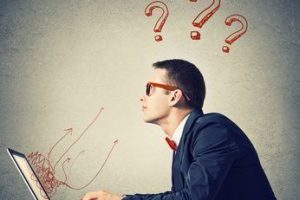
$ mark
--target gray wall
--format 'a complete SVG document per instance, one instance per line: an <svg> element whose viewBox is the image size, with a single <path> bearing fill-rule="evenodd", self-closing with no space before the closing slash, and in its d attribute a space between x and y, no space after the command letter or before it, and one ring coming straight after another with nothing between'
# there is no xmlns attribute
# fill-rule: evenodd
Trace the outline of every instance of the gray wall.
<svg viewBox="0 0 300 200"><path fill-rule="evenodd" d="M80 191L72 190L60 187L54 199L79 199L84 193L92 190L105 189L120 193L154 193L170 189L170 173L171 153L164 141L164 133L157 127L143 123L139 99L144 91L144 85L152 70L150 65L155 61L170 58L183 58L196 64L205 76L208 91L204 111L224 113L236 122L245 131L256 147L264 169L279 200L299 200L300 170L299 123L300 99L299 14L300 4L298 0L267 0L263 1L233 0L223 1L220 10L201 28L202 38L199 42L189 38L190 31L197 29L192 26L193 19L209 3L205 1L192 2L175 0L163 1L168 4L170 14L162 32L164 40L159 43L154 41L153 27L160 13L156 10L153 17L145 17L144 10L151 0L117 0L113 1L79 0L68 1L0 0L0 7L0 164L0 199L32 199L26 187L6 152L6 147L11 147L27 154L36 151L46 154L54 143L64 134L64 129L72 127L74 131L72 136L66 137L53 152L52 162L55 162L64 151L79 135L95 116L101 106L105 108L100 117L82 138L67 154L73 161L80 151L84 151L78 158L72 167L69 182L75 186L80 186L89 181L98 170L115 139L120 139L111 158L101 173L90 186ZM221 49L227 36L239 28L238 24L230 27L224 25L224 19L234 12L246 16L249 25L247 33L233 44L229 54L224 54ZM56 173L57 178L63 177L62 169L58 169ZM70 169L70 163L65 168Z"/></svg>

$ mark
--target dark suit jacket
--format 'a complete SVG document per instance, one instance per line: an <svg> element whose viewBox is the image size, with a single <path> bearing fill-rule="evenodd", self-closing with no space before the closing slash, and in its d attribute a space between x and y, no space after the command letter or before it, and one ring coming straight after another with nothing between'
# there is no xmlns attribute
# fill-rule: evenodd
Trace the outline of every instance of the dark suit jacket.
<svg viewBox="0 0 300 200"><path fill-rule="evenodd" d="M125 200L185 200L189 199L196 200L272 200L276 199L262 167L255 149L248 138L239 127L225 116L217 113L203 114L202 110L194 110L189 117L185 125L181 139L176 152L173 156L172 171L172 190L167 192L156 194L142 194L128 195L123 198Z"/></svg>

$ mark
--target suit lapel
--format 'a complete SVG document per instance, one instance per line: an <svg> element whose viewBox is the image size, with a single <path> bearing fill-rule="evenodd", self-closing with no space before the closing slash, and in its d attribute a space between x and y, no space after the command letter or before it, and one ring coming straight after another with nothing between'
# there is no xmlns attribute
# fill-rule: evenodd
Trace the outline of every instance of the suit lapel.
<svg viewBox="0 0 300 200"><path fill-rule="evenodd" d="M183 154L184 156L184 150L185 142L187 135L192 131L190 131L196 119L203 115L203 114L202 110L193 110L188 118L183 130L182 136L178 145L178 148L175 155L175 153L173 153L172 172L172 177L173 185L175 188L176 191L184 186L180 171L180 167L182 162Z"/></svg>
<svg viewBox="0 0 300 200"><path fill-rule="evenodd" d="M189 133L191 128L192 128L194 123L199 117L203 116L203 111L201 110L196 110L196 109L192 111L184 127L183 132L183 138Z"/></svg>

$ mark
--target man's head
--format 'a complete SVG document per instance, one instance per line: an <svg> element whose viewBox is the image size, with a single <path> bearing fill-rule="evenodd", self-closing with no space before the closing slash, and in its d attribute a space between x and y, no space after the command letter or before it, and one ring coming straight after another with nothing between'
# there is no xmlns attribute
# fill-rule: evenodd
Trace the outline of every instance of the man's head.
<svg viewBox="0 0 300 200"><path fill-rule="evenodd" d="M143 105L144 117L144 121L152 123L159 124L159 121L167 117L172 109L202 109L203 104L205 96L205 83L203 77L201 73L196 66L189 62L182 60L176 59L171 60L166 60L154 63L153 65L154 69L154 74L149 80L147 87L147 94L143 96L141 100Z"/></svg>

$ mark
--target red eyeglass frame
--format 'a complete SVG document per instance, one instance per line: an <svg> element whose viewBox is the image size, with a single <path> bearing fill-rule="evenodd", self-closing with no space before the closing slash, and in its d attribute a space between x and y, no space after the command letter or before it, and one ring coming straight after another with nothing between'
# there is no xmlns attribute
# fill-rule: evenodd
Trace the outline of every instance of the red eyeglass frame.
<svg viewBox="0 0 300 200"><path fill-rule="evenodd" d="M149 93L151 92L150 89L151 91L151 86L157 87L165 89L169 91L173 91L177 89L180 89L181 91L181 89L175 86L173 86L165 84L158 83L152 82L147 82L146 87L146 95L148 96L152 95ZM186 99L188 101L190 101L190 99L188 95L186 95L182 90L183 95Z"/></svg>

